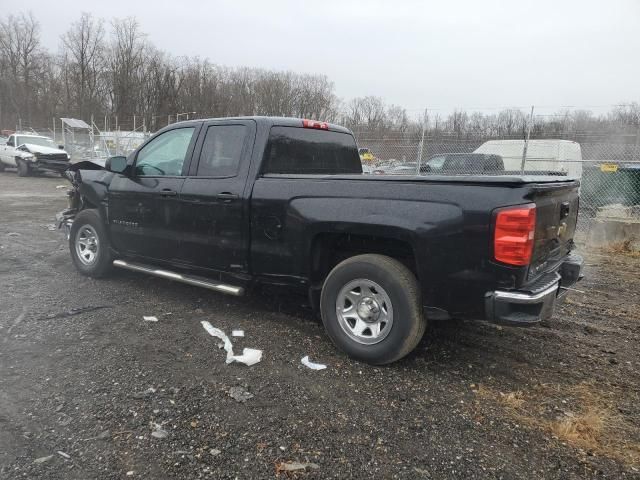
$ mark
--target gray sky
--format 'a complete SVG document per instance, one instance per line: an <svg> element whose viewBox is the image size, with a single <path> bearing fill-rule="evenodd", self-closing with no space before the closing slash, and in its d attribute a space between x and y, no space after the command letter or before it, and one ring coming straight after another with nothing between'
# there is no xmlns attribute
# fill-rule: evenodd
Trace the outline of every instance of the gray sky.
<svg viewBox="0 0 640 480"><path fill-rule="evenodd" d="M112 0L102 2L71 0L22 0L12 8L33 12L41 23L44 43L52 51L58 48L60 36L83 10L104 18L136 16L152 44L172 54L207 57L215 63L231 66L248 66L327 74L335 83L336 92L341 98L375 95L405 107L413 114L424 108L448 110L456 106L486 111L493 107L537 105L537 110L567 105L588 106L595 112L602 110L601 106L640 99L640 0L433 1L321 0L150 1Z"/></svg>

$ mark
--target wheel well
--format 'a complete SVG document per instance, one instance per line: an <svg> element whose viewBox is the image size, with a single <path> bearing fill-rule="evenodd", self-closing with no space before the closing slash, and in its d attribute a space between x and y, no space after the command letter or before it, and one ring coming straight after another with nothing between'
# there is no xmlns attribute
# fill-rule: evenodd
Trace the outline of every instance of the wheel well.
<svg viewBox="0 0 640 480"><path fill-rule="evenodd" d="M316 236L313 242L311 252L310 279L312 285L319 285L328 274L337 264L346 259L361 254L380 254L388 256L402 262L418 278L415 256L412 246L409 242L392 238L355 234L336 234L329 233Z"/></svg>

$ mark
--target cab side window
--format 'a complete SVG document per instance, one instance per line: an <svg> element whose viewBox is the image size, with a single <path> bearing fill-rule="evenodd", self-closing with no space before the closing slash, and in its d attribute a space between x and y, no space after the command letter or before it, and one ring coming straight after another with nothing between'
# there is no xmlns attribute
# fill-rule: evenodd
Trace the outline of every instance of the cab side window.
<svg viewBox="0 0 640 480"><path fill-rule="evenodd" d="M138 176L178 176L182 175L183 165L195 130L192 126L168 131L160 135L152 140L140 150L137 156L135 167L135 174Z"/></svg>
<svg viewBox="0 0 640 480"><path fill-rule="evenodd" d="M211 125L207 130L200 156L196 176L231 177L237 175L239 167L244 143L246 136L246 127L243 125Z"/></svg>
<svg viewBox="0 0 640 480"><path fill-rule="evenodd" d="M15 138L14 136L10 136L7 141L6 144L8 146L15 146L14 138Z"/></svg>

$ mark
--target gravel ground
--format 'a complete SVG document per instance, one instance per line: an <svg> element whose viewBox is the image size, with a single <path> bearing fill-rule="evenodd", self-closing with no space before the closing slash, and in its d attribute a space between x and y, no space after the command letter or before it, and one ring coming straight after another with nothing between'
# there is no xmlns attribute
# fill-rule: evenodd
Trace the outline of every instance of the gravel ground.
<svg viewBox="0 0 640 480"><path fill-rule="evenodd" d="M589 254L586 278L549 323L527 329L500 327L480 322L443 322L432 325L418 349L406 359L384 368L373 367L347 359L330 344L321 325L299 299L276 292L255 292L243 298L228 297L192 287L122 271L97 282L75 272L62 234L49 229L55 213L65 207L63 180L53 177L19 178L11 171L0 175L0 477L51 479L126 478L581 478L640 478L639 324L639 260L624 255ZM204 319L227 332L243 328L246 337L232 339L235 346L263 349L263 361L251 367L224 363L224 353L199 323ZM304 355L329 367L315 372L299 364ZM249 391L254 396L240 403L229 395ZM143 321L143 315L157 315L158 322Z"/></svg>

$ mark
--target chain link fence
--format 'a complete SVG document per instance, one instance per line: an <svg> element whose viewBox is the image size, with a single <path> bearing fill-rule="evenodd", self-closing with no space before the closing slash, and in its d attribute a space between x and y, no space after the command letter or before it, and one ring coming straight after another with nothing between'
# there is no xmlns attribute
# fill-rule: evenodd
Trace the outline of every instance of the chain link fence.
<svg viewBox="0 0 640 480"><path fill-rule="evenodd" d="M603 218L615 217L634 221L640 217L640 146L634 143L578 142L567 140L545 139L520 140L472 139L457 140L426 137L423 142L382 139L378 139L362 136L358 142L365 172L369 174L406 175L519 175L523 173L530 175L549 175L578 178L581 182L581 198L578 225L578 241L586 241L594 223Z"/></svg>
<svg viewBox="0 0 640 480"><path fill-rule="evenodd" d="M587 137L578 141L564 139L534 138L527 141L521 137L504 139L486 138L458 138L454 135L446 134L418 139L401 135L379 138L370 133L355 131L364 172L369 174L406 175L518 175L523 173L531 175L552 175L573 177L581 179L581 199L578 223L578 239L586 240L594 224L602 218L613 216L634 220L640 218L640 145L637 137L621 138L614 141L592 141ZM105 120L103 130L94 123L90 130L77 130L59 127L47 128L23 128L24 133L34 133L52 138L58 144L63 145L72 158L72 162L91 160L102 164L109 156L129 154L151 135L144 124L136 123L135 118L129 124L120 124L116 127Z"/></svg>
<svg viewBox="0 0 640 480"><path fill-rule="evenodd" d="M92 121L86 124L89 128L72 128L60 119L52 119L52 126L36 126L20 125L15 128L18 133L39 135L50 138L58 145L64 148L71 157L71 162L74 163L85 160L91 160L102 165L109 156L122 155L126 156L133 151L148 138L153 134L139 118L136 123L136 117L129 117L119 124L117 118L114 124L113 119L105 118L104 123L99 126Z"/></svg>

